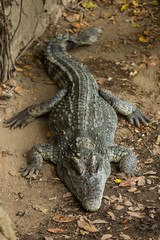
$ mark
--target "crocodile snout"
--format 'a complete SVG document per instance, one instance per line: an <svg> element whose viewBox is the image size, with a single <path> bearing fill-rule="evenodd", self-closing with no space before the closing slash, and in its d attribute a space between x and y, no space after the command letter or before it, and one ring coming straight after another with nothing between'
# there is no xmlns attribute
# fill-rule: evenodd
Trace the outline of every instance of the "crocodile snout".
<svg viewBox="0 0 160 240"><path fill-rule="evenodd" d="M82 205L85 210L93 212L98 210L99 209L101 205L101 200L103 199L86 199L85 201L81 202Z"/></svg>

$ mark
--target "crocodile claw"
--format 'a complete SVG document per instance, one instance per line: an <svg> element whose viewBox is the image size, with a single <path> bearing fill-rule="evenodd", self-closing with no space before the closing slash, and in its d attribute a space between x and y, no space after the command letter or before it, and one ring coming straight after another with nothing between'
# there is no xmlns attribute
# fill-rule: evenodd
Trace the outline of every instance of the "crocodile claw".
<svg viewBox="0 0 160 240"><path fill-rule="evenodd" d="M144 115L143 115L141 111L137 108L134 112L126 117L128 121L132 124L133 124L139 128L141 123L142 124L145 126L148 126L148 123L151 121Z"/></svg>
<svg viewBox="0 0 160 240"><path fill-rule="evenodd" d="M18 114L11 118L5 121L5 126L7 127L11 127L9 128L14 129L18 127L23 128L30 122L34 120L34 118L30 115L29 115L28 111L22 110L24 111L22 111Z"/></svg>
<svg viewBox="0 0 160 240"><path fill-rule="evenodd" d="M21 168L21 170L19 171L23 172L22 176L25 177L33 179L37 179L36 178L39 173L39 171L36 166L32 165L28 165L28 166Z"/></svg>

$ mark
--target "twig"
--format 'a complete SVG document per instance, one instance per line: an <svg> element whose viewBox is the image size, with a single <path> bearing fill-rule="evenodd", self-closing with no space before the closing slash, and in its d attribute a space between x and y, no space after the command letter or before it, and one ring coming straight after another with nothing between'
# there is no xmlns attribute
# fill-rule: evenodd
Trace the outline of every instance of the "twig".
<svg viewBox="0 0 160 240"><path fill-rule="evenodd" d="M23 49L19 55L17 56L16 61L19 59L29 46L32 44L36 37L34 36Z"/></svg>
<svg viewBox="0 0 160 240"><path fill-rule="evenodd" d="M35 1L33 0L32 0L35 6L35 10L37 17L38 21L42 27L44 30L45 28L40 19L38 15L37 5Z"/></svg>
<svg viewBox="0 0 160 240"><path fill-rule="evenodd" d="M76 4L71 8L74 9L80 5L84 0L82 0Z"/></svg>
<svg viewBox="0 0 160 240"><path fill-rule="evenodd" d="M73 13L78 13L78 12L69 8L64 4L63 0L61 0L61 2L64 7L64 8Z"/></svg>
<svg viewBox="0 0 160 240"><path fill-rule="evenodd" d="M21 21L22 15L22 10L23 0L21 0L20 5L20 9L19 20L16 28L11 39L11 41L12 41L19 27Z"/></svg>

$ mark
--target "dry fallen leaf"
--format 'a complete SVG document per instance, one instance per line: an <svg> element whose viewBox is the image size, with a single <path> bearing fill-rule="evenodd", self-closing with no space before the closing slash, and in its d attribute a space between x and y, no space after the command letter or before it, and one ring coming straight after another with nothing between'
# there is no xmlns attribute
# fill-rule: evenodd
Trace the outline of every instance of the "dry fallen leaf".
<svg viewBox="0 0 160 240"><path fill-rule="evenodd" d="M117 210L118 210L118 211L123 209L124 207L125 206L118 205L114 208Z"/></svg>
<svg viewBox="0 0 160 240"><path fill-rule="evenodd" d="M137 191L137 188L135 187L130 186L132 187L128 189L128 192L133 192Z"/></svg>
<svg viewBox="0 0 160 240"><path fill-rule="evenodd" d="M127 180L123 181L118 185L122 187L133 185L135 185L136 184L134 180L135 179L129 178Z"/></svg>
<svg viewBox="0 0 160 240"><path fill-rule="evenodd" d="M14 92L20 95L22 92L22 87L21 86L17 86L16 88L15 86Z"/></svg>
<svg viewBox="0 0 160 240"><path fill-rule="evenodd" d="M109 239L113 237L111 234L104 234L101 238L100 240L104 240Z"/></svg>
<svg viewBox="0 0 160 240"><path fill-rule="evenodd" d="M53 238L51 237L44 237L44 240L53 240Z"/></svg>
<svg viewBox="0 0 160 240"><path fill-rule="evenodd" d="M130 200L126 200L124 203L124 205L128 206L132 206L133 205L131 201Z"/></svg>
<svg viewBox="0 0 160 240"><path fill-rule="evenodd" d="M18 177L18 174L14 171L9 171L9 174L14 177Z"/></svg>
<svg viewBox="0 0 160 240"><path fill-rule="evenodd" d="M47 229L48 232L55 233L55 234L59 233L63 233L64 231L64 229L58 228L54 228L50 229Z"/></svg>
<svg viewBox="0 0 160 240"><path fill-rule="evenodd" d="M130 236L125 234L122 232L120 234L120 239L126 240L130 240L132 238Z"/></svg>
<svg viewBox="0 0 160 240"><path fill-rule="evenodd" d="M44 213L45 215L47 213L48 209L41 207L43 206L36 205L32 205L32 206L34 209Z"/></svg>
<svg viewBox="0 0 160 240"><path fill-rule="evenodd" d="M158 173L156 172L155 172L151 170L152 171L148 171L143 174L145 175L156 175Z"/></svg>
<svg viewBox="0 0 160 240"><path fill-rule="evenodd" d="M128 208L129 210L133 212L138 211L142 211L146 208L145 207L143 204L138 204L137 206L133 206Z"/></svg>
<svg viewBox="0 0 160 240"><path fill-rule="evenodd" d="M115 214L113 212L109 211L107 212L109 216L114 217L115 217Z"/></svg>
<svg viewBox="0 0 160 240"><path fill-rule="evenodd" d="M72 23L76 21L79 21L81 17L80 14L71 14L67 16L66 19L68 22Z"/></svg>
<svg viewBox="0 0 160 240"><path fill-rule="evenodd" d="M24 65L24 68L29 70L33 68L32 66L28 65Z"/></svg>
<svg viewBox="0 0 160 240"><path fill-rule="evenodd" d="M16 68L16 71L21 72L23 72L25 70L21 68Z"/></svg>
<svg viewBox="0 0 160 240"><path fill-rule="evenodd" d="M46 134L47 138L50 138L50 131L48 130Z"/></svg>
<svg viewBox="0 0 160 240"><path fill-rule="evenodd" d="M139 186L144 186L145 184L145 177L144 176L140 176L138 181L137 184Z"/></svg>
<svg viewBox="0 0 160 240"><path fill-rule="evenodd" d="M77 218L74 216L69 216L65 217L61 215L56 215L58 216L54 216L52 219L56 222L63 223L64 222L68 223L66 222L71 222L75 220Z"/></svg>
<svg viewBox="0 0 160 240"><path fill-rule="evenodd" d="M86 222L82 216L79 217L81 218L77 221L78 227L90 232L97 232L98 230L94 225L90 225L90 224Z"/></svg>
<svg viewBox="0 0 160 240"><path fill-rule="evenodd" d="M129 211L127 212L130 216L138 218L144 218L144 214L143 214L139 212L135 212Z"/></svg>
<svg viewBox="0 0 160 240"><path fill-rule="evenodd" d="M154 160L151 158L147 158L149 159L145 160L145 164L148 164L153 163Z"/></svg>
<svg viewBox="0 0 160 240"><path fill-rule="evenodd" d="M140 38L139 36L139 41L143 43L147 43L148 41L148 39L141 36Z"/></svg>
<svg viewBox="0 0 160 240"><path fill-rule="evenodd" d="M106 221L101 219L97 219L97 220L92 221L92 224L105 224L109 222Z"/></svg>

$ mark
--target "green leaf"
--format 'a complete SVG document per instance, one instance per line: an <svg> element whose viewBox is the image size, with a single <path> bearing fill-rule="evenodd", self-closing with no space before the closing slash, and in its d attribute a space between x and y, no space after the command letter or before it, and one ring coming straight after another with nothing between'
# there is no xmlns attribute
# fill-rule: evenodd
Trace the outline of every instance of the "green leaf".
<svg viewBox="0 0 160 240"><path fill-rule="evenodd" d="M130 7L130 4L129 3L125 3L121 8L121 11L124 11Z"/></svg>
<svg viewBox="0 0 160 240"><path fill-rule="evenodd" d="M137 27L137 24L132 24L132 27Z"/></svg>
<svg viewBox="0 0 160 240"><path fill-rule="evenodd" d="M87 2L82 3L82 5L84 8L88 8L91 9L95 7L97 5L92 3L94 2L90 1L89 3Z"/></svg>

